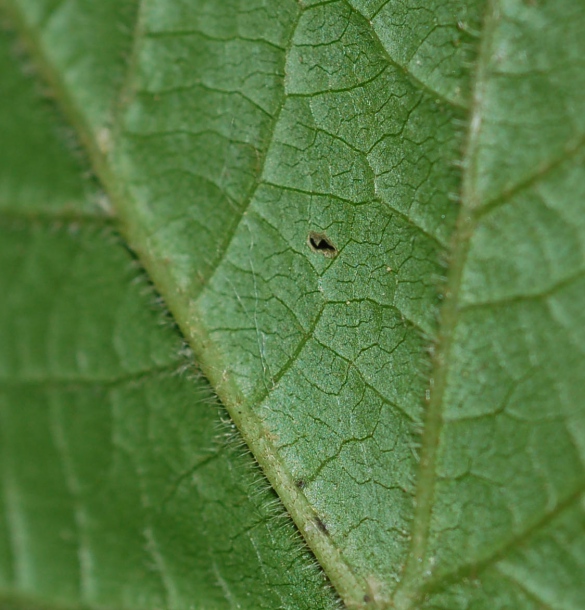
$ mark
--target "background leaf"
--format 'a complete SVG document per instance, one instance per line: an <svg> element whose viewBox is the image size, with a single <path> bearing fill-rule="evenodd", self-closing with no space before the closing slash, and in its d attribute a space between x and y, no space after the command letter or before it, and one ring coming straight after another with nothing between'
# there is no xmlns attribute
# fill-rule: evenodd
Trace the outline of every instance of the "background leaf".
<svg viewBox="0 0 585 610"><path fill-rule="evenodd" d="M583 410L582 403L583 253L584 38L585 9L578 0L533 3L514 0L415 2L242 0L224 3L151 0L137 4L12 0L12 12L89 151L94 166L119 215L121 229L159 289L217 393L330 580L348 606L390 608L583 608ZM326 257L310 239L316 235L327 245Z"/></svg>

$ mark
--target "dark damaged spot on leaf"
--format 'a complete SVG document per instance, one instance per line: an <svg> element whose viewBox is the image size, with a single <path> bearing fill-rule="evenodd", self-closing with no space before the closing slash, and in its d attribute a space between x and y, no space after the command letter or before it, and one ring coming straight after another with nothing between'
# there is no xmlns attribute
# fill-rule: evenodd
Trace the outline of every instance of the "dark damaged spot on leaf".
<svg viewBox="0 0 585 610"><path fill-rule="evenodd" d="M308 236L307 243L313 252L319 253L328 258L332 258L337 257L338 251L329 238L323 233L311 231Z"/></svg>
<svg viewBox="0 0 585 610"><path fill-rule="evenodd" d="M320 531L328 535L330 534L326 525L321 518L317 517L315 517L315 522Z"/></svg>

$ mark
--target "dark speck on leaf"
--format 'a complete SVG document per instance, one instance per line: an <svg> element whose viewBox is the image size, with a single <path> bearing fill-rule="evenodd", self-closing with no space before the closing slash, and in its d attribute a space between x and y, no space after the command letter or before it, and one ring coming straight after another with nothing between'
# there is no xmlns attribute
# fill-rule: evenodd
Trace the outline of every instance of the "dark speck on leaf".
<svg viewBox="0 0 585 610"><path fill-rule="evenodd" d="M300 489L304 489L306 485L305 481L302 479L300 479L295 482L297 488Z"/></svg>
<svg viewBox="0 0 585 610"><path fill-rule="evenodd" d="M336 248L325 234L311 231L308 236L307 242L312 251L319 253L328 258L334 258L338 253Z"/></svg>
<svg viewBox="0 0 585 610"><path fill-rule="evenodd" d="M329 536L329 532L326 525L325 524L319 517L315 517L315 522L320 531L321 531Z"/></svg>

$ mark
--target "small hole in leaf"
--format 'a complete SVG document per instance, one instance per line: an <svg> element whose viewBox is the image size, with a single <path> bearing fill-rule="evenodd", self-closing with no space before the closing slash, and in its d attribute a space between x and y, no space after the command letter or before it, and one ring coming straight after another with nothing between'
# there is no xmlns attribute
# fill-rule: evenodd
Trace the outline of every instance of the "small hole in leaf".
<svg viewBox="0 0 585 610"><path fill-rule="evenodd" d="M328 258L334 258L338 253L337 249L325 234L311 231L308 236L307 242L310 248L315 252L319 253Z"/></svg>

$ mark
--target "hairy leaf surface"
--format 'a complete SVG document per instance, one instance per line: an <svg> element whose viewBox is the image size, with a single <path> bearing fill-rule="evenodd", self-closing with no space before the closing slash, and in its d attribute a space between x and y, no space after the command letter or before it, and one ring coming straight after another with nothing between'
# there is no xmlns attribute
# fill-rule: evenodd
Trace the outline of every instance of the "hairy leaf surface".
<svg viewBox="0 0 585 610"><path fill-rule="evenodd" d="M334 608L335 599L318 570L249 457L222 438L236 435L231 424L221 423L216 400L207 382L195 371L191 355L176 328L164 314L149 283L115 231L113 219L98 206L104 197L90 180L77 151L70 149L70 134L50 105L40 99L34 83L21 76L13 41L4 33L0 38L3 116L11 148L1 148L7 160L0 169L0 484L0 591L2 608L42 602L49 608L67 606L130 608Z"/></svg>
<svg viewBox="0 0 585 610"><path fill-rule="evenodd" d="M329 579L348 607L413 609L583 608L585 410L583 406L584 251L585 7L580 0L455 0L430 2L366 0L103 1L10 0L8 9L85 145L126 238L164 298L208 379ZM90 286L101 275L84 259L68 282L94 306L59 339L64 354L96 377L109 362L98 354L109 322ZM7 216L18 220L33 204L16 171L6 171ZM62 168L61 189L86 202L98 188L73 180L73 161L54 154ZM126 333L128 357L138 362L148 354L124 323L108 334ZM167 461L168 438L160 440L160 457L135 456L138 476L149 462ZM67 454L64 431L54 423L54 444ZM84 479L63 462L71 491ZM27 125L30 138L42 142L46 126ZM58 311L43 322L53 334L60 328ZM96 350L93 356L74 346L81 335ZM28 332L32 340L42 335L34 311ZM162 491L141 491L143 510ZM47 188L47 169L32 167L42 188ZM26 251L48 247L35 232ZM7 459L31 465L6 443ZM45 376L58 379L59 353L53 361ZM180 579L198 568L185 557ZM27 276L8 264L25 291ZM145 586L144 608L157 605ZM25 153L16 165L18 169L34 162ZM54 398L54 411L65 409L65 399ZM181 608L187 595L166 602ZM109 260L106 247L94 264ZM116 295L128 278L121 274ZM26 115L19 106L10 115Z"/></svg>

